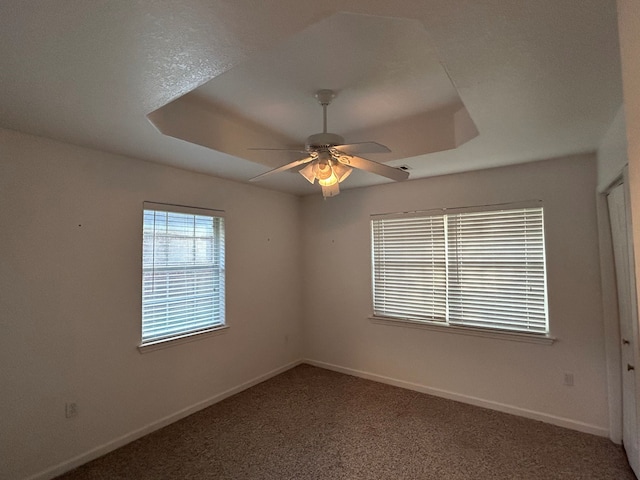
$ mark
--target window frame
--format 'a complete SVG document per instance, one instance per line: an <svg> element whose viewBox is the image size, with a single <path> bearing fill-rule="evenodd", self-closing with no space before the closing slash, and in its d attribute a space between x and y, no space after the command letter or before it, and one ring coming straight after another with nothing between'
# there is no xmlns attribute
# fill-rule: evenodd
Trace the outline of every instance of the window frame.
<svg viewBox="0 0 640 480"><path fill-rule="evenodd" d="M140 340L138 346L139 352L144 353L188 342L223 333L229 328L226 319L226 274L225 259L226 255L225 234L225 212L221 210L172 204L143 201L141 237L142 255L140 264L141 268L141 289ZM221 298L220 310L217 319L210 326L177 332L173 334L145 340L144 335L145 320L144 315L145 292L144 288L145 278L145 258L144 254L145 216L146 212L155 212L181 214L195 216L211 217L214 221L212 239L217 235L220 243L217 247L218 255L213 257L211 263L211 268L217 269L218 281L213 280L213 285L222 291L218 294ZM184 238L196 238L188 236Z"/></svg>
<svg viewBox="0 0 640 480"><path fill-rule="evenodd" d="M477 336L544 344L552 344L557 339L551 335L548 305L546 250L544 230L544 211L542 201L538 200L489 205L449 208L379 214L372 214L370 218L371 250L371 304L374 312L368 318L375 323L394 326L417 328ZM542 247L544 294L544 306L546 326L546 332L532 332L509 330L491 327L470 326L450 323L447 320L448 316L441 320L420 318L405 318L398 316L386 316L376 313L376 268L374 226L374 221L387 219L410 218L441 217L458 214L525 209L538 208L542 209ZM445 287L445 298L449 295L450 282L448 266L444 283ZM445 240L445 263L452 262L448 250L448 240ZM443 230L447 231L446 221Z"/></svg>

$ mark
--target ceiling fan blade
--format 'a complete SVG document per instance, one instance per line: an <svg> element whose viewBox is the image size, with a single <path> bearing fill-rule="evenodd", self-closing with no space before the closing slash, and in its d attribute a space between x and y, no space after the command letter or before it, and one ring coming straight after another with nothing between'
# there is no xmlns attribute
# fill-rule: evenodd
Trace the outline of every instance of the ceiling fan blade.
<svg viewBox="0 0 640 480"><path fill-rule="evenodd" d="M408 172L399 168L393 167L357 156L355 156L346 159L347 161L340 160L341 162L356 168L364 170L373 173L398 181L406 180L409 176Z"/></svg>
<svg viewBox="0 0 640 480"><path fill-rule="evenodd" d="M249 181L255 181L260 180L269 175L290 169L294 168L298 166L309 162L314 159L311 157L306 157L289 163L282 166L266 172L250 179Z"/></svg>
<svg viewBox="0 0 640 480"><path fill-rule="evenodd" d="M250 147L252 148L248 148L248 150L259 151L280 151L289 152L304 153L308 153L305 149L304 147L294 148L268 148L254 147Z"/></svg>
<svg viewBox="0 0 640 480"><path fill-rule="evenodd" d="M355 155L373 153L388 153L392 151L386 146L376 142L360 142L351 144L337 145L335 148L340 151L349 155Z"/></svg>

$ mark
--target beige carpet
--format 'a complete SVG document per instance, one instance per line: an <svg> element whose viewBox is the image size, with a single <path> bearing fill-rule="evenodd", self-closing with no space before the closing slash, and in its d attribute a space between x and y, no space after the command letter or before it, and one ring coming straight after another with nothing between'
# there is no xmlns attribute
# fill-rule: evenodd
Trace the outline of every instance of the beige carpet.
<svg viewBox="0 0 640 480"><path fill-rule="evenodd" d="M635 479L620 448L607 439L361 379L306 365L302 365L145 437L60 477L65 480L88 479L312 479L450 479L454 480L511 479L581 479L616 480Z"/></svg>

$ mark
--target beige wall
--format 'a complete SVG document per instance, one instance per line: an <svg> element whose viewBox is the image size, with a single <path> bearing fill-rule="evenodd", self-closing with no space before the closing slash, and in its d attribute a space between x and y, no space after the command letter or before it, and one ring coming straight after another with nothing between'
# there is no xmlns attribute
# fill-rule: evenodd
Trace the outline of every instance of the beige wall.
<svg viewBox="0 0 640 480"><path fill-rule="evenodd" d="M83 461L178 416L183 409L197 408L222 393L300 359L300 276L298 253L300 201L297 197L16 133L0 130L0 411L0 478L21 479L42 471L57 472L55 466L80 456ZM145 200L226 210L227 258L227 333L149 353L139 354L141 277L141 208ZM79 415L71 420L64 417L66 401L78 402Z"/></svg>
<svg viewBox="0 0 640 480"><path fill-rule="evenodd" d="M604 435L608 433L607 387L599 273L598 236L595 205L596 163L594 154L509 167L437 177L344 192L329 201L323 201L319 195L304 198L303 221L305 297L305 352L308 358L323 365L385 381ZM551 346L371 323L368 317L371 313L371 260L369 215L379 213L502 203L540 198L544 202L547 257L549 310L551 331L559 340ZM563 372L573 372L576 386L563 386Z"/></svg>

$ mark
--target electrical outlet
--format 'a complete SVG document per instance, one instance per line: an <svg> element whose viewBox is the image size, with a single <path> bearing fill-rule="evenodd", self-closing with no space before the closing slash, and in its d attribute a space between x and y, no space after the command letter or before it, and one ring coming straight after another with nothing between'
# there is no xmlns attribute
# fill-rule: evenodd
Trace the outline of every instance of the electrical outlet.
<svg viewBox="0 0 640 480"><path fill-rule="evenodd" d="M565 372L564 375L564 382L563 382L565 386L574 386L574 377L573 373L569 372Z"/></svg>
<svg viewBox="0 0 640 480"><path fill-rule="evenodd" d="M78 414L78 408L77 403L73 402L69 402L65 404L65 414L66 418L72 418L77 416Z"/></svg>

